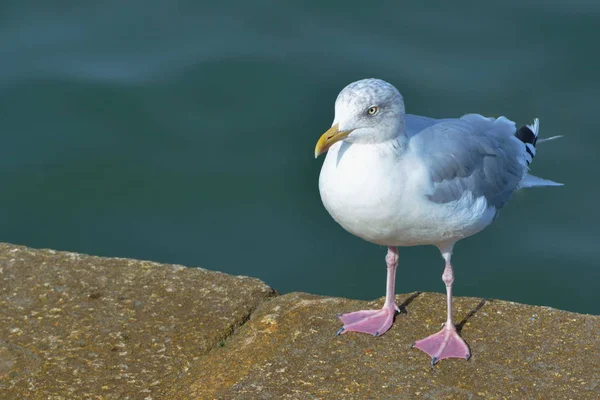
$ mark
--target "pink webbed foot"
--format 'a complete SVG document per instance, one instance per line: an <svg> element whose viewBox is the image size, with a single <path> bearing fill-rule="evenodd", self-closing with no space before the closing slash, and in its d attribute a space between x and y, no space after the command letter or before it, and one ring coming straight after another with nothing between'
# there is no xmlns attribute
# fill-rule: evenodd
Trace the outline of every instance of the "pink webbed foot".
<svg viewBox="0 0 600 400"><path fill-rule="evenodd" d="M379 336L385 333L392 326L397 308L394 306L385 306L381 309L377 310L365 310L344 314L337 315L344 324L344 325L337 333L338 335L348 332L357 332L369 334L375 336Z"/></svg>
<svg viewBox="0 0 600 400"><path fill-rule="evenodd" d="M467 360L471 357L469 348L467 344L459 335L455 327L448 329L445 327L439 332L429 336L426 338L415 342L412 347L419 349L426 353L432 357L432 365L434 365L440 360L448 358L463 358Z"/></svg>

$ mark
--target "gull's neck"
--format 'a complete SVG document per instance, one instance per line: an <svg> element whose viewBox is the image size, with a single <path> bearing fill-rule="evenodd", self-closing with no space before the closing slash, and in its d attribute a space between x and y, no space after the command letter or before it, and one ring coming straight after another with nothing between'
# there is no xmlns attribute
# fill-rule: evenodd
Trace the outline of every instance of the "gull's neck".
<svg viewBox="0 0 600 400"><path fill-rule="evenodd" d="M382 141L372 144L378 144L383 148L387 148L392 149L399 153L404 151L408 144L408 137L406 133L405 120L404 116L397 121L397 125L395 131L395 135Z"/></svg>
<svg viewBox="0 0 600 400"><path fill-rule="evenodd" d="M405 151L408 144L408 138L404 132L397 136L386 141L378 143L381 149L386 149L395 153L400 154Z"/></svg>

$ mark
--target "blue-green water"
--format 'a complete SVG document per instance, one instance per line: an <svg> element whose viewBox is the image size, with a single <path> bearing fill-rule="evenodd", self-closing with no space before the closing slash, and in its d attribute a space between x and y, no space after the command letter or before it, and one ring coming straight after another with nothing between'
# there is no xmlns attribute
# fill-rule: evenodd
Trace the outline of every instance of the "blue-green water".
<svg viewBox="0 0 600 400"><path fill-rule="evenodd" d="M81 2L4 0L0 5L0 240L33 246L176 263L259 277L282 292L297 291L365 299L383 296L385 279L384 249L351 236L335 224L320 203L317 180L322 159L313 159L314 142L332 122L335 96L347 83L365 77L379 77L394 83L404 95L408 112L439 117L457 116L469 112L507 116L524 125L539 116L542 136L566 135L566 139L541 145L532 168L536 175L566 183L564 188L543 188L518 193L492 226L455 247L455 294L497 298L600 314L600 268L596 248L599 237L598 128L600 5L597 1L506 1L496 5L469 2L374 2L352 1L271 2L123 1ZM397 291L444 291L441 279L443 264L436 248L401 248Z"/></svg>

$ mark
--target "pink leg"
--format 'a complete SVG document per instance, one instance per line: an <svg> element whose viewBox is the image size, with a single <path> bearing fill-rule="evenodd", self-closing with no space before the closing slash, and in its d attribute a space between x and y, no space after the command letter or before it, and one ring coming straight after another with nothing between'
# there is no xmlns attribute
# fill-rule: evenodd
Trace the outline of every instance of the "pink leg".
<svg viewBox="0 0 600 400"><path fill-rule="evenodd" d="M370 334L377 336L384 334L391 326L393 322L395 314L399 310L395 303L395 277L398 261L398 250L394 247L388 247L388 252L386 257L387 271L386 298L382 308L378 310L365 310L337 315L344 324L337 333L337 335L348 332L358 332Z"/></svg>
<svg viewBox="0 0 600 400"><path fill-rule="evenodd" d="M467 361L470 357L470 351L468 346L464 340L460 337L453 322L452 315L452 286L454 279L452 266L450 262L450 252L444 252L443 255L446 260L446 266L442 278L446 286L447 294L447 320L442 330L421 340L416 341L412 346L423 351L432 357L432 366L440 360L448 358L465 358Z"/></svg>

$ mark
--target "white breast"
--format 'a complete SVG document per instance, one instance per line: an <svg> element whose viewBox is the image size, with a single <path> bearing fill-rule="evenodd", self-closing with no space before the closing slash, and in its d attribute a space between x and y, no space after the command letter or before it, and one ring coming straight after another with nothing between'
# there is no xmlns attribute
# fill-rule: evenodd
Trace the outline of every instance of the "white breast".
<svg viewBox="0 0 600 400"><path fill-rule="evenodd" d="M325 207L334 219L349 232L370 242L390 246L407 246L425 244L435 244L468 236L480 231L492 221L496 211L488 205L484 198L474 198L468 192L457 202L439 204L430 202L426 196L432 189L429 175L425 168L410 152L404 153L390 143L372 144L365 145L338 142L328 152L320 174L319 187L322 200Z"/></svg>

